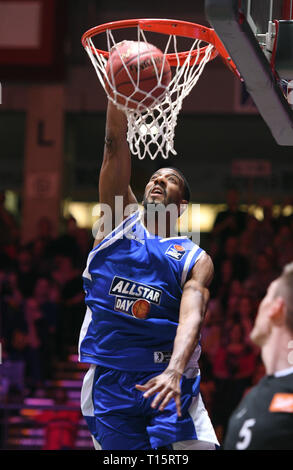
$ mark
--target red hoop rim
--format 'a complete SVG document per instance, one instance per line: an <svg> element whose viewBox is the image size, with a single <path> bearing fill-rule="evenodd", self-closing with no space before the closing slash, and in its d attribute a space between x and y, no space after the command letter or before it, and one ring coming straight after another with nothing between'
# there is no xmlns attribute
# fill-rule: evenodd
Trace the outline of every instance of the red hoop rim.
<svg viewBox="0 0 293 470"><path fill-rule="evenodd" d="M201 40L214 46L210 56L209 60L213 60L219 53L226 64L239 78L239 74L236 67L222 43L213 29L194 23L181 20L161 19L146 18L144 19L136 19L122 20L105 23L87 30L82 36L81 41L84 48L88 48L87 40L108 30L122 29L140 26L141 30L191 38ZM208 46L204 46L197 50L192 51L190 65L192 65L196 59L199 63L204 56ZM175 53L170 53L165 55L171 66L177 66L177 57ZM190 51L178 52L181 66L182 65ZM95 51L108 59L109 55L108 51L101 50L96 48Z"/></svg>

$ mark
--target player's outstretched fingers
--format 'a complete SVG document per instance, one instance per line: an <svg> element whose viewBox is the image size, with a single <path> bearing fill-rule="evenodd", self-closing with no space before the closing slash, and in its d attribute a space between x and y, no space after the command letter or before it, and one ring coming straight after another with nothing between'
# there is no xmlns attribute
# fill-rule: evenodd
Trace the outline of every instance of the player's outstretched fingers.
<svg viewBox="0 0 293 470"><path fill-rule="evenodd" d="M158 393L152 402L151 405L152 408L157 408L160 402L162 402L162 401L168 392L166 389L161 389L157 391L161 393Z"/></svg>
<svg viewBox="0 0 293 470"><path fill-rule="evenodd" d="M144 398L147 398L153 395L158 392L162 389L162 385L155 384L150 388L148 387L151 387L146 385L148 384L146 384L142 386L140 385L136 385L136 388L141 391L145 393L143 394Z"/></svg>
<svg viewBox="0 0 293 470"><path fill-rule="evenodd" d="M160 392L162 389L162 385L157 385L153 387L143 394L144 398L148 398L156 393Z"/></svg>
<svg viewBox="0 0 293 470"><path fill-rule="evenodd" d="M180 394L173 390L172 390L168 392L167 390L160 393L159 393L153 401L151 405L152 408L156 408L159 406L159 411L164 411L164 410L167 405L171 400L172 399L174 399L178 416L181 416L181 405ZM158 404L161 403L160 405Z"/></svg>
<svg viewBox="0 0 293 470"><path fill-rule="evenodd" d="M172 398L174 399L176 406L177 414L180 418L182 416L181 409L181 405L180 394L176 394L176 392L172 391L168 393L160 405L159 408L160 411L163 411Z"/></svg>
<svg viewBox="0 0 293 470"><path fill-rule="evenodd" d="M144 391L148 389L148 388L146 384L144 385L137 384L136 383L135 388L141 391Z"/></svg>

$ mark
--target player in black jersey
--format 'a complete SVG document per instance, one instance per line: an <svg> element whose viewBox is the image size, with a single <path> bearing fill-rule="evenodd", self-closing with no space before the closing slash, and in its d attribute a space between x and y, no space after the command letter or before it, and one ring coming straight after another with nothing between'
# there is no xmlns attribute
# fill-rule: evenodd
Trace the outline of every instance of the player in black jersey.
<svg viewBox="0 0 293 470"><path fill-rule="evenodd" d="M271 283L264 298L260 304L254 327L251 333L251 338L261 349L262 358L265 366L266 374L255 387L248 392L230 418L228 428L223 446L225 450L293 450L293 262L285 266L281 276Z"/></svg>

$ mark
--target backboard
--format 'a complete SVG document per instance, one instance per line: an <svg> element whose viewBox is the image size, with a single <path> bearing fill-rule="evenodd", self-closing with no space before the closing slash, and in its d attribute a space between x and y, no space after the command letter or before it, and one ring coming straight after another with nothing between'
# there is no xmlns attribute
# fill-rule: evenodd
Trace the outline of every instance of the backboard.
<svg viewBox="0 0 293 470"><path fill-rule="evenodd" d="M281 0L242 0L241 5L242 9L251 28L255 35L260 34L264 34L268 32L269 26L269 21L284 19L288 19L289 13L287 6L288 2Z"/></svg>
<svg viewBox="0 0 293 470"><path fill-rule="evenodd" d="M293 115L290 91L293 87L293 0L205 0L206 17L220 38L230 55L238 70L247 90L252 98L261 115L269 127L274 138L279 145L293 146Z"/></svg>

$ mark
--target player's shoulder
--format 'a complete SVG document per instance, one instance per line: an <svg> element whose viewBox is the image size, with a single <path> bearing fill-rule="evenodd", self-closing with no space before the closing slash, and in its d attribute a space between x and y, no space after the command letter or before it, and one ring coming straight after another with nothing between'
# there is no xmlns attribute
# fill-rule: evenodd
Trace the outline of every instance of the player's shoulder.
<svg viewBox="0 0 293 470"><path fill-rule="evenodd" d="M276 389L276 387L285 392L287 391L291 393L292 395L293 391L293 367L291 367L289 371L285 371L285 372L281 371L280 373L275 373L274 378L272 386Z"/></svg>
<svg viewBox="0 0 293 470"><path fill-rule="evenodd" d="M256 384L247 389L243 396L242 401L243 403L255 405L256 403L260 403L260 401L264 403L268 397L270 397L274 390L276 386L276 380L275 382L276 377L267 375L264 375Z"/></svg>
<svg viewBox="0 0 293 470"><path fill-rule="evenodd" d="M201 249L201 247L195 243L189 238L186 236L173 236L175 237L159 238L159 242L162 247L164 247L170 245L176 245L177 247L181 247L187 250Z"/></svg>
<svg viewBox="0 0 293 470"><path fill-rule="evenodd" d="M158 244L161 251L168 256L177 260L185 260L188 258L193 257L196 253L196 257L203 251L201 247L194 243L187 237L171 237L167 238L161 238L158 240Z"/></svg>

